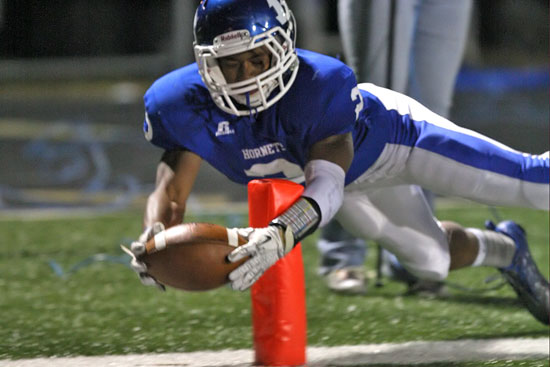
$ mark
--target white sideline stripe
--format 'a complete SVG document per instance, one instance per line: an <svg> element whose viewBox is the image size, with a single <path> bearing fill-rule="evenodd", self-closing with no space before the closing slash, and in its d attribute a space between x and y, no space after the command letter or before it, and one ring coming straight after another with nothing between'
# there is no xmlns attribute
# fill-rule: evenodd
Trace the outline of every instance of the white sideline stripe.
<svg viewBox="0 0 550 367"><path fill-rule="evenodd" d="M388 363L408 365L415 363L430 363L435 362L540 359L546 358L550 355L549 338L538 338L536 339L501 339L419 342L393 343L332 347L311 347L307 349L309 367L340 366L350 366L360 364L381 364ZM83 357L67 357L43 358L20 360L0 360L0 365L4 367L86 367L107 366L111 367L178 366L209 367L217 366L230 367L250 367L254 360L254 354L252 350L225 350L223 351L212 351L184 353L155 354Z"/></svg>

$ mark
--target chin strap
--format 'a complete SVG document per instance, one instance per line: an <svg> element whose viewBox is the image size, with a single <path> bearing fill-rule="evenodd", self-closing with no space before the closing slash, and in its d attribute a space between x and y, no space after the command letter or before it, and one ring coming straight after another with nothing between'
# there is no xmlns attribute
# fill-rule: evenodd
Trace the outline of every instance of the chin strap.
<svg viewBox="0 0 550 367"><path fill-rule="evenodd" d="M246 106L250 112L250 113L248 116L250 123L253 123L255 120L258 114L258 110L257 107L252 107L250 101L250 93L248 92L245 93L246 102Z"/></svg>

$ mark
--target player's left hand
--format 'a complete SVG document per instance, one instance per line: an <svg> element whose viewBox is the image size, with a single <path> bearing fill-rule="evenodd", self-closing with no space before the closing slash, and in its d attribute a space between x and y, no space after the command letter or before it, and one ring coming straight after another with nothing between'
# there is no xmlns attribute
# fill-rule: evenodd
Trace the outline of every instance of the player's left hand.
<svg viewBox="0 0 550 367"><path fill-rule="evenodd" d="M164 225L160 222L155 222L152 227L147 227L139 237L137 241L133 241L129 250L125 246L121 245L122 250L131 256L130 267L137 273L142 284L148 286L154 286L163 291L165 290L165 287L150 275L147 272L147 265L140 259L145 253L145 246L148 240L149 240L157 234L165 230Z"/></svg>
<svg viewBox="0 0 550 367"><path fill-rule="evenodd" d="M245 244L238 247L228 255L229 262L236 262L247 257L251 258L229 274L232 289L242 291L247 289L271 266L293 248L293 243L285 243L282 228L271 225L264 228L246 228L238 229L238 233L249 241Z"/></svg>

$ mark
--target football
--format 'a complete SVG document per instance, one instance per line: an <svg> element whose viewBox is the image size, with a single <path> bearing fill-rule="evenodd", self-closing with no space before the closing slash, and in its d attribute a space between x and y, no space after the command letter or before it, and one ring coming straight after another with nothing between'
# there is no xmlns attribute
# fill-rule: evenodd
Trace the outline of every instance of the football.
<svg viewBox="0 0 550 367"><path fill-rule="evenodd" d="M215 289L229 282L228 274L247 259L234 263L229 263L225 257L238 246L247 243L245 239L237 234L237 230L227 228L223 226L209 223L184 223L170 228L157 234L146 243L146 253L140 258L147 266L147 272L159 282L167 286L186 291L203 291Z"/></svg>

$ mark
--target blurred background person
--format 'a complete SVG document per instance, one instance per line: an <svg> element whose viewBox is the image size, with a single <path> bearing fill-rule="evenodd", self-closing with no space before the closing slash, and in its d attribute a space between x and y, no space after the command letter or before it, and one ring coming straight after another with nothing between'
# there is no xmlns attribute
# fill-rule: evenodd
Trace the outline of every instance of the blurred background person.
<svg viewBox="0 0 550 367"><path fill-rule="evenodd" d="M358 82L368 82L409 95L440 115L448 117L451 106L455 81L462 62L472 13L472 0L338 0L338 21L346 63L355 70ZM366 240L352 237L337 222L333 221L322 229L318 245L321 255L320 274L324 276L329 290L360 295L366 291L366 279L364 267L367 250ZM408 283L410 293L422 292L443 293L442 284L418 280L400 267L393 255L384 251L387 267L395 277ZM427 199L433 207L433 194L425 192Z"/></svg>

